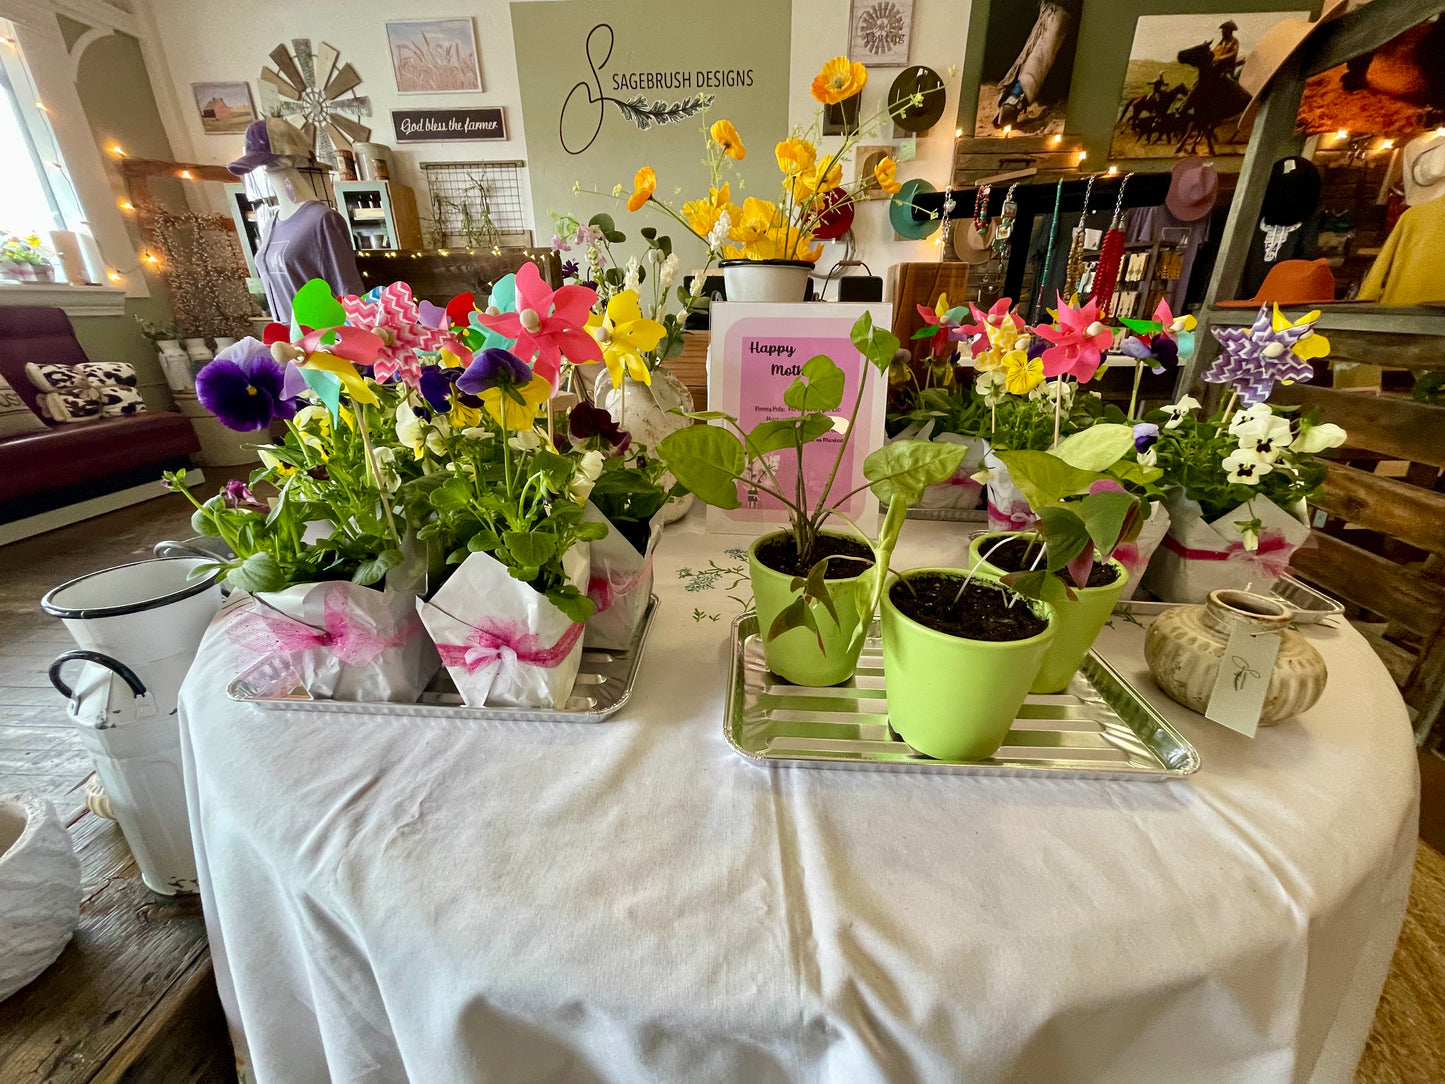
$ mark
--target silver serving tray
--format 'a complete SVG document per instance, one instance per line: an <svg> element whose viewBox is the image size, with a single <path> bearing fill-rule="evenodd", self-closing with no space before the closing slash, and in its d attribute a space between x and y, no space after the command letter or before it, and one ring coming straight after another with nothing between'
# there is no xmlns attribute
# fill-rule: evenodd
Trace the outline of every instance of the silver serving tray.
<svg viewBox="0 0 1445 1084"><path fill-rule="evenodd" d="M969 774L1160 781L1182 778L1199 769L1199 753L1100 656L1090 653L1066 694L1028 697L999 751L982 761L939 761L911 749L888 725L879 622L875 617L854 678L840 687L808 687L789 684L767 670L755 613L749 612L734 621L731 681L724 723L724 735L735 751L756 763L783 766L881 769Z"/></svg>
<svg viewBox="0 0 1445 1084"><path fill-rule="evenodd" d="M283 655L266 660L237 677L226 690L231 700L253 704L264 709L487 721L601 722L622 708L630 698L645 645L659 602L653 594L628 650L621 652L585 648L572 695L562 709L545 709L466 706L444 667L414 704L316 699L303 689Z"/></svg>
<svg viewBox="0 0 1445 1084"><path fill-rule="evenodd" d="M1296 625L1313 624L1344 615L1344 607L1340 602L1286 573L1273 586L1270 593L1293 611L1293 620ZM1115 607L1115 612L1143 615L1156 615L1182 604L1147 600L1121 600Z"/></svg>

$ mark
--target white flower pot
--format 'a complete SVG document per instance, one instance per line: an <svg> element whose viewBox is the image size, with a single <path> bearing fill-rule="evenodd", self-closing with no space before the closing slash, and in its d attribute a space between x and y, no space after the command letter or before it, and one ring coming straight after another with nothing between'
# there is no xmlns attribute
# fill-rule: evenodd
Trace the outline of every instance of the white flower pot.
<svg viewBox="0 0 1445 1084"><path fill-rule="evenodd" d="M723 271L727 300L731 302L802 302L805 298L808 278L815 266L811 263L793 260L741 260L722 260L719 265Z"/></svg>
<svg viewBox="0 0 1445 1084"><path fill-rule="evenodd" d="M598 376L594 394L598 405L607 411L621 428L631 433L634 443L645 445L651 454L655 454L659 442L670 433L686 428L693 423L690 419L670 412L674 409L691 411L693 407L691 392L675 374L663 367L651 373L652 383L650 387L625 376L622 389L613 387L605 368ZM695 495L690 494L668 501L662 511L663 523L670 523L680 519L693 505ZM667 472L660 483L667 489L677 480Z"/></svg>
<svg viewBox="0 0 1445 1084"><path fill-rule="evenodd" d="M73 850L71 838L49 803L23 794L0 795L0 1001L30 983L60 955L78 923L81 894L79 862Z"/></svg>
<svg viewBox="0 0 1445 1084"><path fill-rule="evenodd" d="M204 338L186 338L181 343L187 356L193 361L208 361L212 359L213 355Z"/></svg>

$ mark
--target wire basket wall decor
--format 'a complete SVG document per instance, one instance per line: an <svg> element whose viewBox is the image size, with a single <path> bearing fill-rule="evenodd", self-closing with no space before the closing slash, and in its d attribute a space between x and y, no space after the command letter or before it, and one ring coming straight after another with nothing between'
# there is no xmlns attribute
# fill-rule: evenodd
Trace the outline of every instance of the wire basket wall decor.
<svg viewBox="0 0 1445 1084"><path fill-rule="evenodd" d="M462 163L422 163L421 168L426 179L430 198L430 221L424 225L429 246L437 248L494 249L531 246L532 238L522 198L522 162L517 161Z"/></svg>

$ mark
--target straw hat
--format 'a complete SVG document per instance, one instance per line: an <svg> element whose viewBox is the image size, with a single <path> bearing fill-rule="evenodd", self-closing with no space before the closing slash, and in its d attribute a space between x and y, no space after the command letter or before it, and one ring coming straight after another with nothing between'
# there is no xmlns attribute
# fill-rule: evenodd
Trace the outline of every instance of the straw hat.
<svg viewBox="0 0 1445 1084"><path fill-rule="evenodd" d="M1183 222L1195 222L1210 213L1217 198L1219 181L1218 174L1212 163L1200 158L1188 158L1177 161L1171 172L1171 181L1165 200L1166 207L1175 218Z"/></svg>
<svg viewBox="0 0 1445 1084"><path fill-rule="evenodd" d="M1335 279L1326 259L1311 260L1284 260L1270 269L1255 296L1247 300L1223 301L1217 303L1219 308L1256 308L1262 303L1273 302L1283 305L1329 302L1335 301Z"/></svg>
<svg viewBox="0 0 1445 1084"><path fill-rule="evenodd" d="M1436 132L1420 136L1406 145L1403 151L1403 175L1405 202L1412 207L1445 196L1445 137Z"/></svg>
<svg viewBox="0 0 1445 1084"><path fill-rule="evenodd" d="M1247 123L1257 108L1263 92L1273 77L1302 44L1320 27L1344 13L1349 0L1325 0L1319 19L1314 21L1298 18L1284 19L1269 29L1248 53L1239 75L1239 84L1251 94L1251 101L1242 114L1240 125Z"/></svg>

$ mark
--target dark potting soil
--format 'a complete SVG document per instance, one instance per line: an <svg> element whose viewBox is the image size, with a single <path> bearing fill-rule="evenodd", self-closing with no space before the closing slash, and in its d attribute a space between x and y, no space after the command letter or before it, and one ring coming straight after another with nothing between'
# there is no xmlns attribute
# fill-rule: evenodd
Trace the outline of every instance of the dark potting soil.
<svg viewBox="0 0 1445 1084"><path fill-rule="evenodd" d="M988 563L1007 572L1028 571L1038 559L1042 543L1015 538L997 545L991 537L985 536L980 545L980 554L986 554ZM1091 588L1107 586L1115 582L1118 571L1109 564L1095 561L1084 587ZM1061 572L1054 574L1072 586L1077 586Z"/></svg>
<svg viewBox="0 0 1445 1084"><path fill-rule="evenodd" d="M765 567L784 574L795 576L806 576L813 565L826 557L834 557L828 562L825 578L831 580L846 579L858 575L874 563L871 549L855 539L821 534L816 537L810 561L805 564L799 561L794 535L786 534L771 538L758 545L757 557Z"/></svg>
<svg viewBox="0 0 1445 1084"><path fill-rule="evenodd" d="M1035 614L1024 599L1007 594L992 584L973 580L958 598L964 577L921 572L895 582L890 589L890 599L904 615L932 629L965 639L998 642L1022 640L1040 635L1048 623ZM1013 606L1007 605L1010 597L1014 599Z"/></svg>

